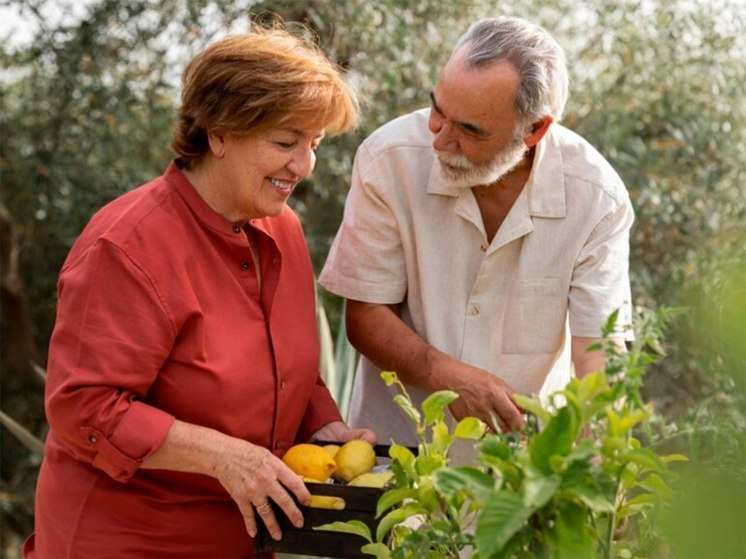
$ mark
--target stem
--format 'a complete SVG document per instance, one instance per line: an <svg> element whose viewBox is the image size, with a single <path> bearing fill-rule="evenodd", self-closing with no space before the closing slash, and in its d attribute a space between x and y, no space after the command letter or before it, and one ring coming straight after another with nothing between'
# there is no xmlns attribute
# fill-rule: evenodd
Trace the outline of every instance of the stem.
<svg viewBox="0 0 746 559"><path fill-rule="evenodd" d="M618 503L622 482L622 475L627 463L621 465L618 471L616 486L614 494L614 509L610 516L606 537L606 554L605 559L613 559L614 534L618 507Z"/></svg>

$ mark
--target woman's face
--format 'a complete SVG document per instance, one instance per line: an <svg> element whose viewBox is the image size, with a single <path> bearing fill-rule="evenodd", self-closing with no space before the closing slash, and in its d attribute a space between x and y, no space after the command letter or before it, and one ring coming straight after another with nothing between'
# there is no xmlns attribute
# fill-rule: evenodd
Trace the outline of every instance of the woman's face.
<svg viewBox="0 0 746 559"><path fill-rule="evenodd" d="M211 150L217 155L219 174L217 186L221 194L221 213L230 220L236 222L262 217L279 215L297 184L311 174L316 160L315 151L324 135L323 130L305 128L297 123L291 122L284 125L244 137L229 135L211 136Z"/></svg>

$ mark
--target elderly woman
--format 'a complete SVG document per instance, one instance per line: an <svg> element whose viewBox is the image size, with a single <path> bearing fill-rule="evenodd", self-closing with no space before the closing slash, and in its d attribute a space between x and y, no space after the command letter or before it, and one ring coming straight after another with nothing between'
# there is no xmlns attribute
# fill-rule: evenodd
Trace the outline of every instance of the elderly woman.
<svg viewBox="0 0 746 559"><path fill-rule="evenodd" d="M375 443L373 431L348 429L319 375L313 270L299 220L286 203L297 184L313 171L316 149L326 133L341 133L357 122L357 102L338 71L317 48L276 27L225 38L198 54L185 70L182 106L172 145L178 156L161 176L108 204L94 216L72 249L60 274L57 321L50 345L46 407L50 429L37 488L35 533L26 541L25 558L240 558L253 555L258 522L263 522L276 540L282 534L268 501L274 501L296 526L304 521L291 495L303 503L311 499L302 481L279 458L293 444L315 438L344 441L359 437Z"/></svg>

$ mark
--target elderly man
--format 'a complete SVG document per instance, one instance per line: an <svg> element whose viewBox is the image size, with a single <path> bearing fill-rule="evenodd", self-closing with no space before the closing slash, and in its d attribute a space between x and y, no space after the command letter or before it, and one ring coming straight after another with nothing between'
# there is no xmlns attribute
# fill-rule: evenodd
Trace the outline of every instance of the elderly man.
<svg viewBox="0 0 746 559"><path fill-rule="evenodd" d="M547 30L521 19L502 17L478 21L460 38L431 95L431 107L395 119L375 132L358 148L343 221L319 281L329 290L347 299L347 334L362 356L353 391L350 424L372 426L382 439L409 445L416 441L412 424L392 402L392 394L379 378L380 369L396 371L418 402L433 390L451 389L461 396L449 407L454 417L475 416L502 430L519 429L524 417L512 394L546 394L562 387L574 372L578 377L603 366L603 352L586 352L587 347L600 339L602 326L613 311L621 309L615 340L622 344L629 331L631 300L628 272L629 231L634 219L628 193L613 167L584 139L559 124L567 98L567 69L563 50Z"/></svg>

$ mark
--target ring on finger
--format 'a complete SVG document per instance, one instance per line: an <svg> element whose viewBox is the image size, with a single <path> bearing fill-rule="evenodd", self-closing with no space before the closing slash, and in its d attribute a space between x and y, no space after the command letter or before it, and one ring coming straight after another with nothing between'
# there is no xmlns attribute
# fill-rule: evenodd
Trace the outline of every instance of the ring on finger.
<svg viewBox="0 0 746 559"><path fill-rule="evenodd" d="M271 507L267 500L262 503L254 506L259 514L265 514L271 511Z"/></svg>

